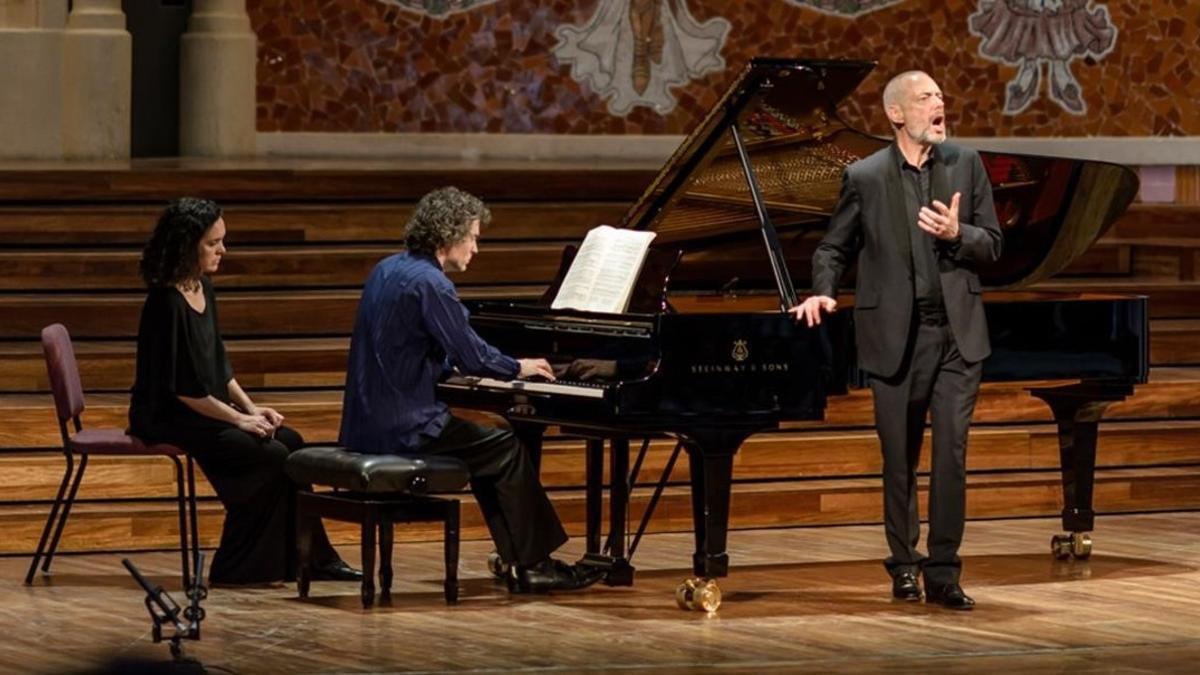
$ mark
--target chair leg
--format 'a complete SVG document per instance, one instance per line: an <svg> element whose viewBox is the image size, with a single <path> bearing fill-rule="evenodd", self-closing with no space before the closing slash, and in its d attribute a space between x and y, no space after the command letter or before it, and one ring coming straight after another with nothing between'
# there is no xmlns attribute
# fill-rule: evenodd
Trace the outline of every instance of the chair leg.
<svg viewBox="0 0 1200 675"><path fill-rule="evenodd" d="M381 602L390 602L393 577L392 559L393 553L393 522L390 515L385 509L379 520L379 547L380 557L379 574Z"/></svg>
<svg viewBox="0 0 1200 675"><path fill-rule="evenodd" d="M374 582L375 568L376 528L378 517L378 507L371 505L365 509L361 527L361 548L363 571L363 580L361 590L361 598L364 609L370 608L374 602L375 588Z"/></svg>
<svg viewBox="0 0 1200 675"><path fill-rule="evenodd" d="M186 460L188 485L187 492L187 497L190 523L191 543L190 555L196 564L195 569L197 575L202 575L203 573L199 566L200 542L198 531L197 500L195 482L195 464L193 459L189 454ZM199 581L203 582L203 576Z"/></svg>
<svg viewBox="0 0 1200 675"><path fill-rule="evenodd" d="M61 517L58 522L42 565L42 571L48 573L51 564L61 538L61 535L77 494L77 492L88 463L88 454L83 454L80 459L78 470L75 475L68 495L64 503Z"/></svg>
<svg viewBox="0 0 1200 675"><path fill-rule="evenodd" d="M45 525L25 579L25 585L31 585L38 565L46 549L46 545L59 513L67 487L70 481L74 467L74 459L72 454L65 452L66 462L65 470Z"/></svg>
<svg viewBox="0 0 1200 675"><path fill-rule="evenodd" d="M179 526L182 588L185 589L189 588L191 575L190 570L187 521L185 485L185 478L182 464L178 457L172 456L170 458L174 465L177 491L177 507Z"/></svg>
<svg viewBox="0 0 1200 675"><path fill-rule="evenodd" d="M301 492L297 495L296 514L297 523L296 529L297 553L298 557L297 566L297 583L299 598L307 598L309 594L311 581L311 562L313 531L318 518L309 514L310 508L315 509L315 500L310 493Z"/></svg>
<svg viewBox="0 0 1200 675"><path fill-rule="evenodd" d="M446 504L444 518L444 547L445 569L444 592L445 599L448 604L455 604L458 599L458 564L459 552L460 502L456 499L449 499Z"/></svg>

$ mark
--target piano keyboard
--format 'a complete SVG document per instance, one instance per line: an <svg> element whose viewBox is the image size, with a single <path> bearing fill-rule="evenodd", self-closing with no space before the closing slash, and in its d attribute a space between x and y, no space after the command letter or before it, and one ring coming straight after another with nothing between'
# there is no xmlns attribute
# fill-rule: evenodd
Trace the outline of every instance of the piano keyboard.
<svg viewBox="0 0 1200 675"><path fill-rule="evenodd" d="M513 380L508 381L485 377L456 377L448 378L444 384L466 386L471 388L538 393L588 398L603 399L605 392L605 386L601 384L576 381L547 381Z"/></svg>

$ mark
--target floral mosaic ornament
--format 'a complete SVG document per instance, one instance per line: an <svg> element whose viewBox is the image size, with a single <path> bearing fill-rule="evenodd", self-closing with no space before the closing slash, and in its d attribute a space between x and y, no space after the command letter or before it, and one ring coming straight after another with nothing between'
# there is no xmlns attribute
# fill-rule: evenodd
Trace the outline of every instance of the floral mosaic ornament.
<svg viewBox="0 0 1200 675"><path fill-rule="evenodd" d="M701 23L691 15L684 0L602 0L587 25L560 25L555 33L559 41L552 50L561 64L571 64L571 77L578 82L586 84L608 101L608 110L612 115L625 116L636 106L647 106L663 116L675 109L677 101L671 89L685 85L691 80L725 68L725 61L721 54L730 26L729 21L719 17Z"/></svg>
<svg viewBox="0 0 1200 675"><path fill-rule="evenodd" d="M385 4L394 5L408 11L428 15L436 18L440 18L450 14L469 10L495 3L498 0L378 0Z"/></svg>
<svg viewBox="0 0 1200 675"><path fill-rule="evenodd" d="M1070 69L1071 61L1085 57L1100 59L1110 53L1115 45L1118 31L1111 21L1106 5L1094 6L1093 0L979 0L977 11L968 18L969 32L983 39L978 50L982 57L1017 67L1019 72L1006 84L1004 114L1011 115L1022 113L1038 96L1041 80L1048 79L1048 97L1069 113L1083 116L1087 109L1080 84ZM1047 78L1042 76L1044 63L1048 72Z"/></svg>
<svg viewBox="0 0 1200 675"><path fill-rule="evenodd" d="M805 7L829 14L849 17L853 17L886 7L898 4L905 0L785 0L790 4Z"/></svg>

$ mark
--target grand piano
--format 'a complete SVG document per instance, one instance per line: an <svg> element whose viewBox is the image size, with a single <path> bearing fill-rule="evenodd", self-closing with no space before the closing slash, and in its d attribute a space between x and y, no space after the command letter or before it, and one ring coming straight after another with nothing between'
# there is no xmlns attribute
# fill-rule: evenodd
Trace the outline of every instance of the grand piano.
<svg viewBox="0 0 1200 675"><path fill-rule="evenodd" d="M844 167L889 143L848 127L836 107L873 70L872 62L756 59L747 66L700 126L685 140L620 224L657 233L626 313L588 313L548 308L574 252L568 247L558 278L538 304L487 302L471 305L471 323L484 338L507 353L546 357L568 376L550 383L454 377L438 386L450 405L503 413L536 453L546 424L587 439L587 562L605 568L609 585L632 584L630 559L680 451L689 460L695 539L691 577L676 592L681 606L714 610L721 601L716 579L728 573L727 537L733 456L747 437L792 420L822 420L828 398L864 383L855 365L851 311L841 310L815 329L796 322L782 310L796 303L795 279L806 289L814 251L837 201ZM1059 158L983 153L1005 239L1002 259L980 269L993 352L984 365L984 381L1032 381L1030 392L1050 405L1059 430L1065 533L1051 539L1057 557L1086 557L1091 553L1092 495L1098 422L1106 406L1129 395L1148 375L1148 316L1146 298L1112 294L1047 293L1026 288L1063 270L1107 229L1135 197L1138 183L1133 171L1117 165ZM625 526L629 495L650 437L674 437L679 442L631 544ZM605 442L609 461L609 535L601 542ZM631 470L630 440L643 441Z"/></svg>

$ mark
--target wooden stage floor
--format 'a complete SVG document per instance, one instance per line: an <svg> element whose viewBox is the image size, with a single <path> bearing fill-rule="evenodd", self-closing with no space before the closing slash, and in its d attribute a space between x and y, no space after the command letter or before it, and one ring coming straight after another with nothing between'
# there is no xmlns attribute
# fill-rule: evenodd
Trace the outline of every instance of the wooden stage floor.
<svg viewBox="0 0 1200 675"><path fill-rule="evenodd" d="M891 601L880 559L884 552L881 528L868 526L737 531L731 534L732 573L722 584L726 601L714 617L675 609L672 593L689 557L690 535L649 535L634 560L639 569L636 587L539 597L510 597L484 573L487 542L464 542L462 554L462 602L447 608L440 596L440 543L397 545L398 588L392 606L361 611L356 584L316 583L311 601L298 601L293 584L280 589L212 590L201 642L187 643L187 651L208 666L236 672L655 672L990 673L1012 672L1117 673L1196 672L1200 656L1200 512L1100 517L1091 561L1056 563L1048 555L1048 539L1057 529L1057 519L970 522L967 528L964 585L980 604L971 614ZM27 558L0 558L0 672L83 672L113 658L167 658L167 646L151 644L143 596L112 554L91 554L57 559L53 577L23 586ZM169 553L139 553L130 557L169 588L179 601L177 558ZM577 554L580 541L572 541L566 553Z"/></svg>

